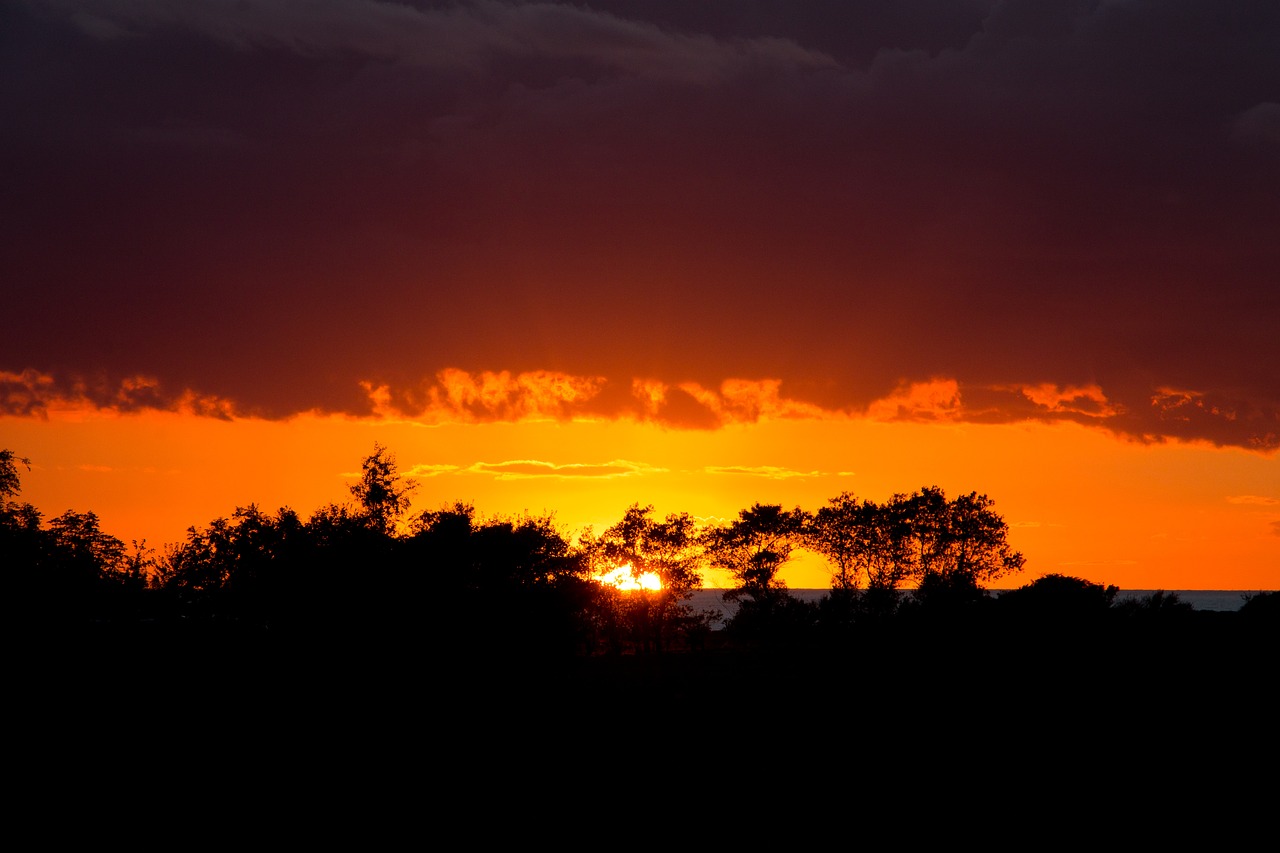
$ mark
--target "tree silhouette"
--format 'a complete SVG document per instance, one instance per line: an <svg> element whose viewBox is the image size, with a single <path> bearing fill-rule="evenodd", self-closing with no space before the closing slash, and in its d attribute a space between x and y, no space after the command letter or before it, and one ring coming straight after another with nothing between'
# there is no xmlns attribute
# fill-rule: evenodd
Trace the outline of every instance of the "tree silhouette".
<svg viewBox="0 0 1280 853"><path fill-rule="evenodd" d="M1235 659L1240 676L1264 669L1276 635L1276 592L1250 598L1240 615L1197 612L1171 592L1115 602L1116 588L1053 574L995 598L979 585L1023 568L990 498L972 492L950 500L937 486L877 503L844 492L815 513L756 503L729 523L702 531L687 512L656 518L652 506L636 503L598 537L586 533L573 544L549 516L481 517L470 503L418 514L402 527L410 489L386 449L376 444L347 503L322 506L305 521L288 507L269 514L251 503L188 533L158 559L137 542L131 555L92 512L67 511L47 522L34 506L17 501L25 459L0 451L0 543L5 615L56 654L51 672L73 657L91 661L85 672L108 671L121 658L139 662L140 683L168 685L181 672L202 683L215 666L222 686L242 690L247 667L264 686L297 663L324 682L359 671L360 687L414 684L419 675L439 680L441 697L555 699L575 708L585 701L644 695L654 709L692 698L722 697L721 707L779 696L835 697L833 673L866 679L867 693L913 680L974 696L1009 685L1136 692L1198 660L1208 666ZM730 572L738 585L725 596L738 605L711 655L677 656L679 632L698 624L687 603L707 561ZM799 546L826 556L832 568L832 592L815 606L790 595L779 575ZM661 578L662 590L622 592L594 581L601 569L621 567ZM598 655L601 637L672 654L651 658ZM1120 655L1132 662L1157 661L1131 688L1133 667L1106 667ZM1005 649L1000 668L976 658L974 647Z"/></svg>
<svg viewBox="0 0 1280 853"><path fill-rule="evenodd" d="M428 630L438 639L449 639L453 648L487 654L499 649L511 655L558 655L586 644L600 586L588 578L589 566L585 555L574 549L549 515L537 516L478 518L473 505L458 503L437 511L423 512L411 521L412 534L403 541L402 571L421 608L418 617L430 623Z"/></svg>
<svg viewBox="0 0 1280 853"><path fill-rule="evenodd" d="M855 589L863 585L891 589L906 581L935 584L940 578L952 583L986 583L1022 569L1024 558L1007 543L1008 526L995 511L990 497L972 492L949 501L941 488L927 487L909 495L897 494L883 505L858 500L848 492L840 495L816 512L806 529L805 544L826 557L833 567L833 587Z"/></svg>
<svg viewBox="0 0 1280 853"><path fill-rule="evenodd" d="M899 605L899 586L914 582L913 602L918 605L962 604L984 598L981 585L1023 568L1023 556L1008 546L1007 527L987 496L970 493L950 501L939 487L927 487L909 495L899 493L883 504L858 499L846 491L813 514L805 529L805 546L825 557L832 568L832 588L823 618L835 624L869 616L880 618L892 614Z"/></svg>
<svg viewBox="0 0 1280 853"><path fill-rule="evenodd" d="M833 590L854 590L859 588L866 552L862 534L866 527L864 518L866 503L860 503L851 492L843 492L814 513L805 529L805 545L824 556L833 567L832 578Z"/></svg>
<svg viewBox="0 0 1280 853"><path fill-rule="evenodd" d="M1128 596L1116 602L1113 607L1116 612L1130 619L1151 621L1155 620L1184 617L1192 611L1192 606L1183 600L1175 593L1170 593L1163 590L1156 590L1149 594L1141 597Z"/></svg>
<svg viewBox="0 0 1280 853"><path fill-rule="evenodd" d="M127 570L128 566L126 547L122 541L102 531L96 514L91 511L82 513L69 510L49 522L48 528L56 545L64 550L69 558L93 568L95 572L115 573Z"/></svg>
<svg viewBox="0 0 1280 853"><path fill-rule="evenodd" d="M644 647L661 651L671 630L698 629L700 620L685 603L701 585L700 569L706 560L696 521L687 513L671 514L661 521L653 519L654 507L634 504L625 511L623 518L596 538L583 536L583 547L598 575L628 566L632 578L638 581L646 575L653 574L660 580L661 589L608 590L606 598L618 620L611 620L611 626L626 631Z"/></svg>
<svg viewBox="0 0 1280 853"><path fill-rule="evenodd" d="M972 492L954 499L945 505L945 547L940 558L929 569L942 574L949 574L973 579L983 584L1022 570L1025 562L1023 555L1013 550L1007 542L1008 526L1002 517L993 511L994 502L986 496ZM943 496L938 489L938 498Z"/></svg>
<svg viewBox="0 0 1280 853"><path fill-rule="evenodd" d="M362 509L364 516L372 526L386 533L393 532L399 519L408 509L410 502L409 496L416 488L417 482L400 477L395 458L382 444L375 443L374 452L363 460L361 478L349 488Z"/></svg>
<svg viewBox="0 0 1280 853"><path fill-rule="evenodd" d="M137 610L138 598L147 585L139 562L128 560L124 543L102 530L96 513L68 510L45 524L39 510L31 504L14 500L21 491L18 463L30 470L30 462L7 449L0 452L0 557L6 570L6 595L16 619L53 626L84 628L94 622L111 622Z"/></svg>
<svg viewBox="0 0 1280 853"><path fill-rule="evenodd" d="M927 487L909 496L895 495L891 505L906 527L911 545L910 575L917 583L912 599L914 604L937 610L964 608L987 598L982 585L1010 573L1020 571L1024 563L1024 557L1007 544L1007 523L992 509L993 503L987 496L971 493L949 501L939 487Z"/></svg>
<svg viewBox="0 0 1280 853"><path fill-rule="evenodd" d="M1030 583L1001 594L997 600L1001 611L1015 615L1028 622L1098 621L1107 615L1114 605L1118 590L1117 586L1108 586L1065 575L1053 573L1044 575Z"/></svg>
<svg viewBox="0 0 1280 853"><path fill-rule="evenodd" d="M808 515L801 509L785 510L779 505L765 505L757 503L748 509L740 511L738 518L729 524L709 531L706 538L711 564L729 570L738 583L734 597L744 594L759 599L770 597L773 592L786 589L786 583L777 578L778 571L789 559L794 548L801 543Z"/></svg>
<svg viewBox="0 0 1280 853"><path fill-rule="evenodd" d="M410 563L416 568L415 577L424 586L428 585L445 594L455 594L479 586L478 567L473 559L472 538L478 524L475 505L457 502L452 505L435 511L424 511L416 515L410 522L410 535L406 543Z"/></svg>
<svg viewBox="0 0 1280 853"><path fill-rule="evenodd" d="M833 567L833 590L895 590L914 572L911 519L913 510L901 495L883 506L868 500L860 501L850 493L846 492L832 499L814 514L805 530L805 543L808 548L824 556Z"/></svg>
<svg viewBox="0 0 1280 853"><path fill-rule="evenodd" d="M36 622L45 618L45 604L48 600L46 573L52 558L45 533L41 526L42 515L32 504L14 500L21 492L21 481L18 466L19 462L30 470L30 460L19 457L10 449L0 450L0 553L4 564L3 589L3 612L9 621Z"/></svg>
<svg viewBox="0 0 1280 853"><path fill-rule="evenodd" d="M0 507L21 493L20 476L16 467L20 463L30 471L30 460L22 457L18 457L15 452L9 449L0 449Z"/></svg>
<svg viewBox="0 0 1280 853"><path fill-rule="evenodd" d="M737 608L726 627L731 634L748 643L769 646L793 644L807 637L816 621L817 607L788 595L786 584L777 575L796 547L803 544L808 515L800 508L785 510L779 505L757 504L740 512L738 518L727 525L709 530L706 536L711 564L729 570L739 585L724 592L724 599L737 602Z"/></svg>

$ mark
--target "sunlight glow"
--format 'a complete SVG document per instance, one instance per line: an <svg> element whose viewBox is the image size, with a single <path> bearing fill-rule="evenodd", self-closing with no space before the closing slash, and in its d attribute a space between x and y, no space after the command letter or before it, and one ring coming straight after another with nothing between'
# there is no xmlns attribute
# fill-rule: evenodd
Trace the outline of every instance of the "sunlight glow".
<svg viewBox="0 0 1280 853"><path fill-rule="evenodd" d="M228 516L237 506L292 507L304 518L330 503L349 501L348 480L341 476L368 453L374 438L394 450L403 470L421 483L413 498L412 514L465 499L483 516L519 517L531 507L548 509L572 536L586 527L607 531L638 498L655 504L658 517L685 510L708 524L728 519L757 501L815 510L846 489L878 501L931 484L952 494L987 493L1011 527L1010 543L1028 558L1025 574L1007 583L1014 587L1047 573L1062 573L1123 589L1204 589L1273 590L1280 584L1280 456L1180 443L1138 445L1078 423L948 424L937 420L781 419L707 430L672 430L653 423L621 420L446 424L428 429L408 423L312 414L281 421L196 416L188 412L73 410L48 406L41 417L0 415L0 444L32 460L31 470L22 469L20 501L34 504L49 518L68 508L97 513L103 529L126 543L136 540L158 550L186 539L188 528ZM827 588L832 580L825 559L802 551L779 575L792 588ZM730 588L737 583L727 571L707 564L700 570L705 587ZM1059 404L1085 409L1086 394Z"/></svg>
<svg viewBox="0 0 1280 853"><path fill-rule="evenodd" d="M660 578L654 573L650 572L635 576L630 565L626 564L611 571L597 576L596 580L605 585L614 586L620 590L627 591L642 589L654 591L662 589Z"/></svg>

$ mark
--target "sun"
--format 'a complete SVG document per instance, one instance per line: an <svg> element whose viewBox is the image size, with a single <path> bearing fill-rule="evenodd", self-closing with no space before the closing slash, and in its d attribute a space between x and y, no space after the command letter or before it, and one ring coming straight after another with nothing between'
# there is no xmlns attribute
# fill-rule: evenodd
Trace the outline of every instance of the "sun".
<svg viewBox="0 0 1280 853"><path fill-rule="evenodd" d="M662 588L661 581L656 573L648 572L635 576L629 563L606 573L599 575L595 578L600 583L611 586L623 591L642 590L656 591Z"/></svg>

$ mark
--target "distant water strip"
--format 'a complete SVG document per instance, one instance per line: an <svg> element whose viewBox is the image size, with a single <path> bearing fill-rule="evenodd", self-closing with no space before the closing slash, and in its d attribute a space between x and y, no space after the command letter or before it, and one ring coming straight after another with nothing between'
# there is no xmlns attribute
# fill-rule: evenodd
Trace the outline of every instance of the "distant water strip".
<svg viewBox="0 0 1280 853"><path fill-rule="evenodd" d="M1190 604L1195 610L1224 612L1237 611L1243 606L1247 596L1258 594L1264 590L1129 590L1121 589L1116 597L1116 603L1129 598L1142 599L1162 591L1165 595L1176 594L1180 601ZM706 588L693 593L690 603L696 611L709 610L720 614L716 627L722 627L724 621L733 615L736 605L723 599L724 589ZM830 589L788 589L789 594L800 600L815 602L829 593ZM992 589L991 593L996 596L1010 590Z"/></svg>

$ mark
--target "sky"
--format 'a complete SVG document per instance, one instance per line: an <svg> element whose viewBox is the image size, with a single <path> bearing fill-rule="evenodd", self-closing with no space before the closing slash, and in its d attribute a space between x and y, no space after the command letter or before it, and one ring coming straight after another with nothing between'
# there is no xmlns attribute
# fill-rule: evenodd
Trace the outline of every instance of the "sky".
<svg viewBox="0 0 1280 853"><path fill-rule="evenodd" d="M1028 564L1012 585L1056 572L1135 589L1280 589L1280 6L1239 0L601 0L585 3L220 0L13 0L0 6L0 288L0 444L31 460L21 495L48 515L95 510L109 533L159 547L247 503L309 511L346 497L351 474L379 441L418 482L414 510L471 500L482 513L552 512L567 530L611 525L632 502L722 520L759 501L816 509L843 491L876 501L931 485L991 496ZM792 586L823 586L821 565L791 567Z"/></svg>

